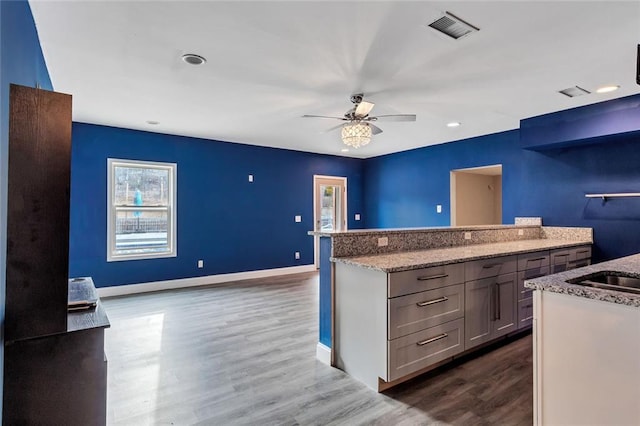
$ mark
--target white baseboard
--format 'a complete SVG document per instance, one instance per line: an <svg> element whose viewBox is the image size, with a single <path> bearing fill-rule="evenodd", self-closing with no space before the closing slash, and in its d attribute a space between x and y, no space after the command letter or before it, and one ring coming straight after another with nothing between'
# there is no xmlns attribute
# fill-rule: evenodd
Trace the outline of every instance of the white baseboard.
<svg viewBox="0 0 640 426"><path fill-rule="evenodd" d="M243 272L205 276L144 283L125 285L97 288L99 297L109 297L164 290L183 288L237 281L260 278L309 272L316 271L315 265L309 265Z"/></svg>
<svg viewBox="0 0 640 426"><path fill-rule="evenodd" d="M331 348L330 348L319 342L317 345L316 354L316 358L322 363L330 366L331 364Z"/></svg>

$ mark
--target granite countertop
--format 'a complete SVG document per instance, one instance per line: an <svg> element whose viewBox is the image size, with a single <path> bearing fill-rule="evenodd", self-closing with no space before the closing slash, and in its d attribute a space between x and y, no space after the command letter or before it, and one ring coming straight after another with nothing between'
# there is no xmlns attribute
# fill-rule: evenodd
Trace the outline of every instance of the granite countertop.
<svg viewBox="0 0 640 426"><path fill-rule="evenodd" d="M382 233L394 234L395 233L405 233L409 232L416 233L423 233L449 231L478 231L491 230L533 228L541 228L541 225L475 225L471 226L453 226L431 227L403 228L388 228L358 229L343 231L308 231L308 235L319 236L332 237L348 235L356 235L360 236L375 235Z"/></svg>
<svg viewBox="0 0 640 426"><path fill-rule="evenodd" d="M469 261L544 250L572 247L593 243L590 241L543 239L536 239L534 240L526 240L462 246L434 249L352 257L343 257L331 258L331 261L348 264L384 272L396 272Z"/></svg>
<svg viewBox="0 0 640 426"><path fill-rule="evenodd" d="M640 294L635 294L583 286L569 283L566 281L576 278L604 271L619 272L640 278L640 254L637 254L580 268L525 281L525 287L533 289L558 293L636 307L640 307Z"/></svg>

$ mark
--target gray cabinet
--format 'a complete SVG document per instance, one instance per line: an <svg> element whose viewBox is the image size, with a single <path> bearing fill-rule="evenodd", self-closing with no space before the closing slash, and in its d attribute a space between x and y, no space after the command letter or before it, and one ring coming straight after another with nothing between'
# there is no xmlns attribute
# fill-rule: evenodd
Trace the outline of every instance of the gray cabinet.
<svg viewBox="0 0 640 426"><path fill-rule="evenodd" d="M591 263L591 246L586 245L577 247L563 249L551 250L550 254L551 272L552 274L590 265Z"/></svg>
<svg viewBox="0 0 640 426"><path fill-rule="evenodd" d="M533 307L532 290L524 287L524 280L540 277L549 274L550 257L549 250L518 255L518 264L517 311L518 329L524 329L532 326L533 316Z"/></svg>
<svg viewBox="0 0 640 426"><path fill-rule="evenodd" d="M465 282L465 350L469 349L504 335L517 329L516 296L516 274L512 273L471 281Z"/></svg>

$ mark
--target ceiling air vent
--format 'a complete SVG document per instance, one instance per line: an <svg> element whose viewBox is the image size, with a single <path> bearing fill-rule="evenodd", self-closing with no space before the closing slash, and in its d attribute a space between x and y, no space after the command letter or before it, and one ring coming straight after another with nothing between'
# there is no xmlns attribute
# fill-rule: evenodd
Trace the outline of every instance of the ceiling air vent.
<svg viewBox="0 0 640 426"><path fill-rule="evenodd" d="M448 12L444 12L443 16L428 25L430 27L444 34L457 40L471 33L479 31L479 28L476 27Z"/></svg>
<svg viewBox="0 0 640 426"><path fill-rule="evenodd" d="M561 90L558 92L566 96L571 97L571 98L588 94L592 93L578 86L574 86L566 89Z"/></svg>

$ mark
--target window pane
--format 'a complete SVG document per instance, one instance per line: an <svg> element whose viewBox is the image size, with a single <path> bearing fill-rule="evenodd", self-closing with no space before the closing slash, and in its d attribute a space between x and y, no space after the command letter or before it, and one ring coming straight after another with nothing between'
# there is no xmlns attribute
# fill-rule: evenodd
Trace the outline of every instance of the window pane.
<svg viewBox="0 0 640 426"><path fill-rule="evenodd" d="M119 255L170 252L168 233L168 212L166 209L154 211L125 211L116 208L115 245L115 255Z"/></svg>
<svg viewBox="0 0 640 426"><path fill-rule="evenodd" d="M114 204L119 205L166 206L169 202L169 185L170 173L168 169L146 167L124 166L114 166Z"/></svg>

